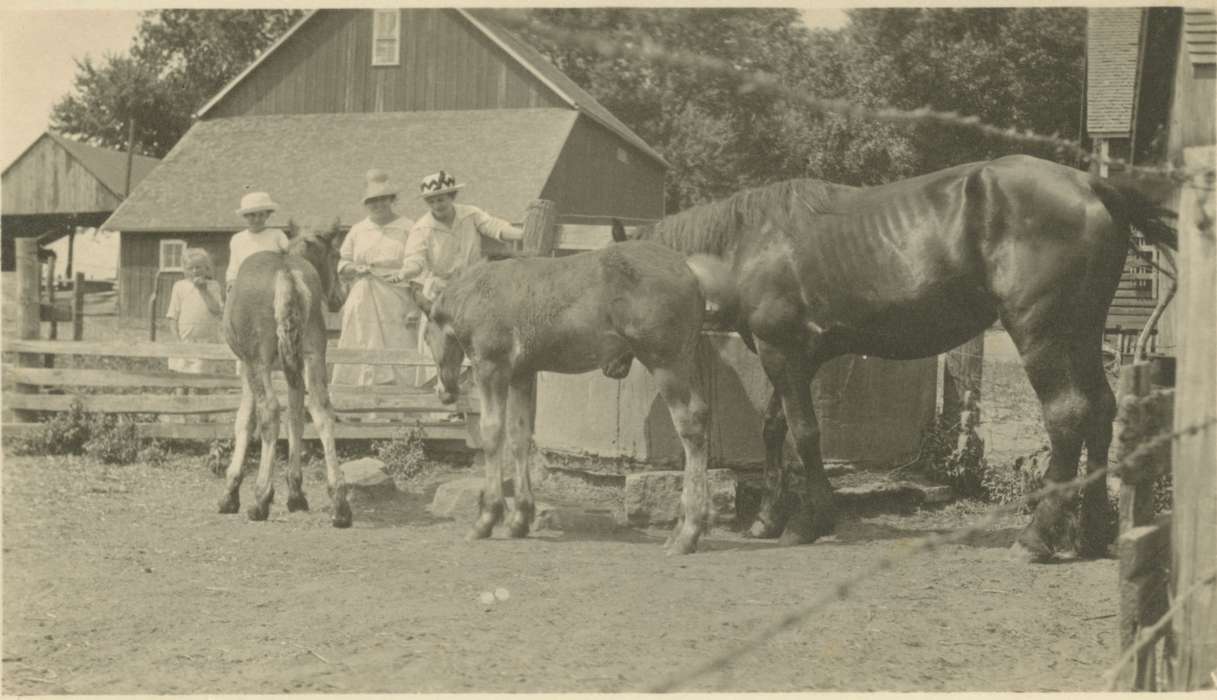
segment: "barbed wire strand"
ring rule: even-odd
[[[1200,432],[1217,422],[1216,417],[1174,432],[1159,434],[1148,439],[1114,465],[1097,469],[1072,481],[1050,484],[1013,502],[992,508],[979,520],[970,525],[945,534],[934,534],[909,544],[905,550],[896,554],[881,557],[858,573],[835,583],[829,591],[817,597],[806,605],[790,611],[760,630],[745,642],[685,671],[673,675],[651,686],[647,692],[658,693],[670,692],[697,678],[725,668],[739,658],[759,647],[781,633],[798,625],[815,613],[833,603],[848,598],[854,589],[880,573],[905,560],[911,559],[922,553],[932,552],[945,545],[958,543],[982,531],[1001,517],[1017,513],[1026,504],[1066,492],[1077,491],[1110,473],[1118,475],[1123,468],[1136,462],[1144,455],[1174,440]]]
[[[1199,577],[1183,594],[1175,599],[1168,611],[1151,626],[1140,631],[1137,637],[1137,642],[1129,647],[1119,659],[1113,667],[1104,672],[1104,676],[1108,678],[1107,691],[1114,691],[1119,682],[1119,674],[1144,648],[1157,642],[1166,626],[1183,608],[1184,603],[1199,592],[1217,582],[1217,567],[1213,567]]]
[[[904,110],[888,107],[874,108],[841,99],[823,98],[782,85],[778,75],[766,71],[745,69],[725,60],[686,51],[668,49],[649,38],[613,40],[600,31],[567,29],[542,21],[521,10],[496,9],[491,12],[497,21],[510,29],[527,30],[557,43],[589,50],[607,59],[636,55],[657,64],[716,73],[738,79],[740,92],[771,93],[804,105],[818,113],[837,113],[852,119],[866,119],[894,123],[937,123],[972,130],[995,138],[1056,148],[1088,163],[1099,163],[1118,168],[1120,173],[1133,176],[1166,178],[1189,187],[1212,190],[1215,169],[1212,165],[1182,168],[1169,164],[1162,166],[1135,165],[1125,159],[1096,155],[1073,140],[1009,127],[1000,127],[982,122],[979,117],[963,115],[956,111],[939,111],[924,107],[912,110]]]

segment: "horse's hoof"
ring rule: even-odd
[[[668,556],[679,555],[683,556],[696,552],[699,536],[695,535],[684,534],[670,538],[666,548],[666,552]]]
[[[287,504],[288,512],[309,511],[309,504],[306,497],[302,494],[289,497]]]
[[[332,526],[340,529],[349,528],[353,522],[352,512],[349,505],[345,502],[341,502],[335,508],[335,512],[331,519]]]
[[[526,520],[522,518],[513,518],[512,522],[509,525],[509,535],[513,538],[523,538],[527,537],[530,531],[530,523]]]
[[[494,522],[485,523],[479,522],[474,524],[466,536],[466,541],[475,541],[489,538],[493,530]]]
[[[220,498],[218,502],[218,511],[222,514],[234,514],[239,512],[240,508],[239,494],[233,493]]]
[[[267,520],[269,513],[269,503],[265,506],[257,506],[259,505],[250,506],[247,510],[247,516],[249,520],[258,522]]]
[[[1054,550],[1041,536],[1031,523],[1020,534],[1011,548],[1011,555],[1014,560],[1024,563],[1045,563],[1054,559]]]
[[[817,538],[816,535],[804,528],[800,528],[788,525],[778,538],[778,544],[783,547],[796,546],[813,543]]]
[[[743,536],[758,539],[771,539],[778,536],[780,532],[776,525],[770,523],[760,518],[757,518]]]

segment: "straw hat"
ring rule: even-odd
[[[424,198],[440,194],[454,192],[463,188],[465,184],[458,184],[455,176],[442,171],[425,176],[420,183],[420,195]]]
[[[241,198],[240,207],[237,211],[237,215],[243,215],[260,211],[274,211],[278,209],[278,205],[271,199],[269,194],[265,192],[251,192],[246,194]]]
[[[398,192],[397,188],[389,183],[389,179],[388,175],[385,171],[378,169],[371,169],[367,171],[365,178],[367,182],[363,199],[364,204],[371,199],[389,196],[396,196]]]

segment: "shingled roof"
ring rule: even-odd
[[[1131,133],[1136,89],[1139,47],[1143,10],[1139,8],[1093,8],[1088,11],[1086,96],[1087,102],[1087,132],[1093,135],[1127,137]]]
[[[63,148],[116,197],[124,197],[126,184],[127,152],[87,145],[49,130],[42,135],[51,139]],[[131,183],[133,187],[160,163],[158,159],[137,154],[132,159]],[[35,139],[27,149],[11,163],[5,167],[5,173],[18,162],[39,139]]]
[[[192,232],[237,230],[243,224],[234,212],[245,188],[268,191],[281,207],[271,222],[341,219],[347,226],[366,216],[360,204],[366,170],[381,167],[401,189],[398,212],[414,219],[427,210],[415,193],[416,183],[425,175],[443,167],[468,184],[460,199],[515,222],[522,221],[529,202],[540,197],[562,148],[580,114],[574,110],[530,109],[248,116],[198,121],[161,163],[155,175],[141,183],[105,224],[105,228],[127,232],[143,231]]]
[[[1217,13],[1212,10],[1184,9],[1184,38],[1187,48],[1187,54],[1193,66],[1217,64]]]

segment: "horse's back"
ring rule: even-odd
[[[306,328],[311,328],[319,320],[324,323],[321,308],[321,287],[320,278],[310,264],[299,257],[271,251],[263,251],[250,256],[241,265],[226,303],[225,318],[225,332],[230,347],[237,356],[243,359],[261,358],[269,362],[278,356],[277,323],[275,309],[275,290],[276,278],[282,271],[302,281],[309,294],[309,308],[305,309]]]

